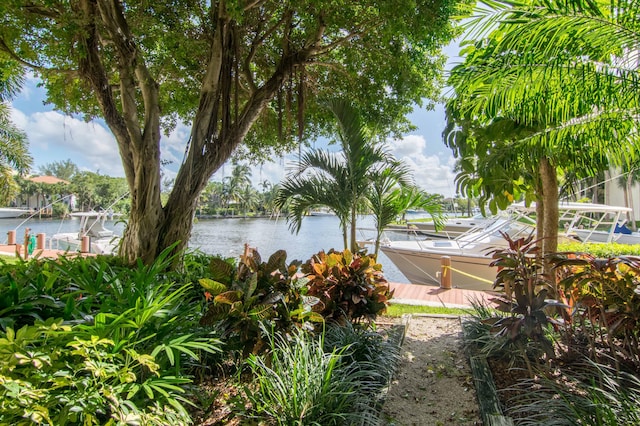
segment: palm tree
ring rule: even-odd
[[[279,207],[287,206],[287,219],[295,232],[299,231],[303,218],[311,208],[321,205],[327,207],[336,214],[340,221],[345,249],[349,248],[357,252],[356,229],[358,207],[365,198],[371,181],[372,174],[385,168],[392,162],[392,158],[380,145],[376,143],[353,106],[343,100],[328,101],[328,106],[338,121],[338,138],[342,151],[334,153],[323,150],[313,150],[302,154],[298,163],[282,184],[278,197]]]
[[[517,4],[502,0],[488,2],[489,8],[478,8],[468,27],[471,34],[487,35],[486,39],[466,46],[466,63],[455,69],[449,82],[455,88],[456,96],[448,105],[458,114],[458,123],[472,123],[468,128],[480,129],[508,124],[509,132],[482,141],[475,133],[475,144],[468,144],[474,137],[458,138],[454,145],[463,158],[464,174],[477,173],[474,180],[469,178],[466,187],[468,193],[481,190],[496,208],[521,194],[538,202],[539,234],[544,252],[553,251],[557,243],[558,211],[558,170],[565,170],[565,175],[580,178],[592,176],[610,166],[620,166],[639,155],[640,146],[633,136],[638,130],[640,82],[637,59],[640,33],[637,20],[640,4],[633,0],[608,3],[585,0],[532,0]],[[478,159],[477,169],[466,168],[471,158]],[[523,177],[522,170],[530,174]]]
[[[386,227],[409,209],[416,208],[422,208],[431,215],[438,230],[444,221],[442,209],[442,205],[438,202],[440,196],[428,194],[413,185],[410,179],[409,168],[398,162],[392,163],[389,167],[372,174],[370,189],[367,194],[368,207],[374,218],[376,234],[374,253],[377,257],[383,232]]]
[[[0,204],[6,204],[19,193],[19,188],[13,177],[13,169],[20,174],[25,174],[30,170],[32,159],[28,152],[28,145],[26,134],[15,126],[10,119],[10,109],[7,101],[15,95],[22,85],[23,70],[13,62],[0,60],[0,74],[4,77],[0,84]]]

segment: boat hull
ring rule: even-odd
[[[497,268],[489,266],[491,257],[430,252],[423,250],[422,251],[386,246],[380,248],[412,284],[440,286],[441,261],[443,256],[449,256],[451,261],[452,287],[483,291],[493,290],[493,286],[497,273]]]
[[[13,208],[0,208],[0,219],[9,218],[17,218],[21,216],[25,215],[29,213],[29,210]]]

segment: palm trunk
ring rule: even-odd
[[[557,251],[559,214],[558,204],[559,200],[557,175],[555,169],[550,162],[548,158],[544,157],[540,163],[540,176],[542,187],[542,197],[544,205],[543,231],[542,252],[543,256]],[[549,278],[554,277],[554,273],[549,264],[544,260],[543,265],[544,272]],[[555,280],[552,279],[555,286]]]
[[[633,195],[633,170],[627,175],[627,184],[625,189],[628,196],[628,206],[631,210],[628,215],[629,215],[628,221],[631,229],[636,231],[637,229],[635,218],[635,209]]]

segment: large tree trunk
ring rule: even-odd
[[[243,140],[260,114],[297,67],[302,66],[318,51],[325,27],[321,22],[309,43],[295,51],[285,49],[270,78],[263,80],[263,85],[252,84],[249,95],[241,106],[237,99],[234,65],[244,59],[235,56],[237,51],[232,19],[225,11],[226,3],[221,2],[211,18],[217,21],[211,39],[209,59],[201,85],[199,105],[194,117],[187,156],[176,177],[174,188],[165,206],[161,205],[160,150],[160,114],[159,87],[147,68],[128,27],[121,2],[97,2],[90,0],[79,0],[75,7],[84,25],[79,41],[85,54],[79,62],[79,73],[91,86],[107,124],[113,133],[118,145],[131,195],[131,212],[119,252],[130,264],[139,259],[148,264],[163,250],[175,244],[174,253],[185,247],[189,239],[197,200],[211,175],[219,169]],[[113,47],[119,82],[117,89],[110,82],[99,52],[106,41]]]

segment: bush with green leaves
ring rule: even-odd
[[[198,323],[202,313],[202,305],[191,301],[193,283],[181,284],[169,281],[168,267],[173,260],[166,251],[151,265],[138,264],[132,268],[118,264],[118,260],[106,257],[47,260],[38,259],[0,267],[0,285],[3,289],[0,343],[0,424],[28,424],[32,422],[57,425],[72,424],[138,423],[143,424],[186,424],[190,422],[185,406],[184,392],[195,367],[201,367],[205,357],[221,353],[222,342]]]
[[[285,334],[295,326],[322,322],[323,318],[311,310],[311,306],[318,301],[305,295],[304,280],[297,275],[299,262],[286,263],[286,253],[283,249],[273,253],[265,263],[256,249],[247,249],[237,265],[219,258],[212,258],[210,264],[212,279],[201,279],[200,283],[211,300],[207,311],[202,318],[201,323],[214,326],[219,329],[231,349],[241,350],[245,357],[250,353],[258,353],[267,347],[267,337],[262,328],[272,329]]]
[[[574,345],[577,340],[586,341],[589,346],[582,351],[593,355],[603,351],[608,351],[608,357],[618,362],[634,364],[636,369],[640,369],[640,257],[625,256],[601,259],[585,253],[557,253],[552,256],[550,261],[554,265],[560,279],[558,285],[560,291],[574,309],[572,313],[571,329]]]
[[[384,312],[393,292],[382,273],[382,266],[376,261],[375,256],[357,253],[353,254],[348,249],[341,252],[332,249],[327,253],[322,251],[314,255],[305,263],[301,267],[301,271],[306,277],[308,290],[307,294],[318,298],[319,302],[313,309],[327,319],[340,322],[349,321],[375,320],[378,315]]]
[[[191,382],[182,372],[180,359],[198,358],[198,353],[213,353],[220,350],[221,342],[211,338],[197,338],[188,334],[164,334],[164,340],[149,331],[161,327],[148,325],[159,322],[171,324],[172,314],[171,305],[178,302],[186,291],[186,287],[173,291],[160,288],[156,294],[136,299],[135,306],[120,313],[97,313],[92,323],[65,325],[62,320],[49,319],[15,330],[9,326],[0,336],[0,376],[1,424],[20,424],[28,420],[55,425],[76,424],[104,424],[110,419],[114,422],[153,424],[189,424],[183,386]]]
[[[360,369],[351,368],[351,363],[342,360],[349,347],[335,348],[330,352],[324,352],[323,343],[317,338],[299,331],[289,336],[274,334],[270,335],[270,349],[267,355],[251,355],[246,361],[252,372],[253,382],[245,387],[245,394],[250,406],[242,415],[244,418],[280,425],[335,425],[366,424],[371,418],[371,397],[379,388],[380,379],[375,364],[364,369],[364,360]]]
[[[393,327],[387,330],[376,330],[367,324],[355,324],[348,322],[342,325],[335,323],[327,323],[324,334],[323,345],[325,352],[329,353],[337,350],[341,351],[341,363],[345,369],[366,370],[376,369],[371,378],[372,383],[369,389],[375,391],[377,395],[371,395],[372,400],[375,400],[382,388],[388,384],[401,357],[400,351],[401,337],[399,328]]]
[[[518,419],[518,425],[528,426],[547,425],[569,426],[578,425],[597,425],[601,426],[636,425],[640,424],[640,378],[636,375],[619,372],[608,366],[587,361],[582,365],[574,367],[572,372],[566,372],[560,379],[556,376],[543,376],[536,379],[524,380],[513,389],[515,397],[509,400],[507,413]]]

